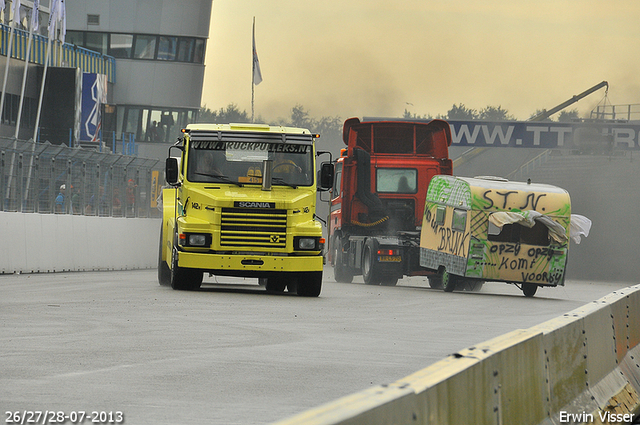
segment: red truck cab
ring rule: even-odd
[[[333,265],[337,281],[350,282],[354,275],[362,273],[366,283],[394,284],[404,274],[409,274],[416,267],[408,256],[408,251],[397,245],[404,245],[403,241],[393,242],[396,238],[419,232],[424,211],[426,193],[431,178],[438,174],[452,174],[452,162],[449,158],[448,149],[452,142],[449,124],[443,120],[419,121],[361,120],[357,118],[351,118],[345,121],[343,129],[343,140],[346,146],[335,164],[335,173],[329,221],[329,261]],[[382,259],[391,264],[379,264],[381,247],[389,247]]]

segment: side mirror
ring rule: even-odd
[[[320,176],[320,180],[319,184],[320,188],[327,190],[331,188],[333,185],[334,173],[334,169],[333,164],[329,163],[324,163],[321,165]]]
[[[166,159],[165,170],[165,177],[168,184],[173,185],[178,184],[178,177],[179,171],[178,162],[177,158],[170,157]]]

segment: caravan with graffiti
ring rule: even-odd
[[[450,292],[457,288],[478,290],[485,281],[501,281],[516,284],[526,296],[532,297],[539,287],[564,285],[568,250],[570,237],[579,243],[580,237],[588,235],[591,223],[586,217],[571,214],[570,196],[565,190],[551,185],[509,181],[505,179],[493,177],[470,178],[439,175],[432,178],[427,194],[420,240],[420,265],[434,272],[429,278],[430,286]]]

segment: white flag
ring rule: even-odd
[[[48,28],[48,34],[49,38],[52,38],[55,25],[55,23],[57,20],[57,13],[59,0],[51,0],[50,5],[49,15]]]
[[[18,23],[20,20],[20,14],[21,0],[12,0],[13,20],[14,23]]]
[[[66,15],[65,0],[60,0],[60,2],[58,6],[58,12],[59,16],[58,17],[61,22],[60,42],[64,43],[65,42],[66,32]]]
[[[262,81],[262,77],[256,48],[255,41],[255,19],[253,25],[253,84],[256,85],[260,84]]]
[[[34,0],[33,2],[33,6],[31,18],[31,27],[33,32],[34,32],[38,31],[39,27],[39,0]]]

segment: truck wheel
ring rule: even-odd
[[[203,272],[199,271],[199,270],[183,268],[178,266],[178,259],[177,250],[174,246],[172,257],[171,280],[170,278],[171,287],[175,290],[196,290],[200,288],[203,278]]]
[[[372,285],[376,285],[381,283],[380,267],[376,259],[378,244],[375,239],[368,239],[365,243],[363,251],[362,262],[362,273],[365,284]]]
[[[441,274],[437,273],[436,274],[430,275],[428,277],[428,282],[430,287],[434,289],[442,289],[442,278]]]
[[[338,236],[334,236],[333,244],[332,244],[334,268],[334,277],[336,282],[343,283],[351,283],[353,279],[353,272],[351,268],[344,264],[344,254],[342,250],[342,242]]]
[[[160,238],[158,260],[158,281],[161,286],[169,286],[171,283],[171,271],[168,265],[164,260],[162,256],[163,240],[163,232],[161,226],[160,234]]]
[[[480,291],[484,284],[484,281],[480,280],[470,280],[467,282],[468,290],[471,291],[476,292]]]
[[[297,292],[298,296],[309,297],[317,297],[320,295],[322,284],[322,271],[316,271],[314,272],[306,272],[300,273],[297,286]]]
[[[266,291],[273,293],[283,293],[287,284],[286,280],[283,275],[279,274],[275,274],[266,278]]]
[[[527,297],[533,297],[538,289],[538,285],[531,283],[523,283],[522,286],[522,290],[526,298]]]
[[[445,270],[443,269],[441,273],[441,275],[442,289],[446,292],[453,292],[457,286],[457,282],[458,280],[456,276],[449,273]]]

